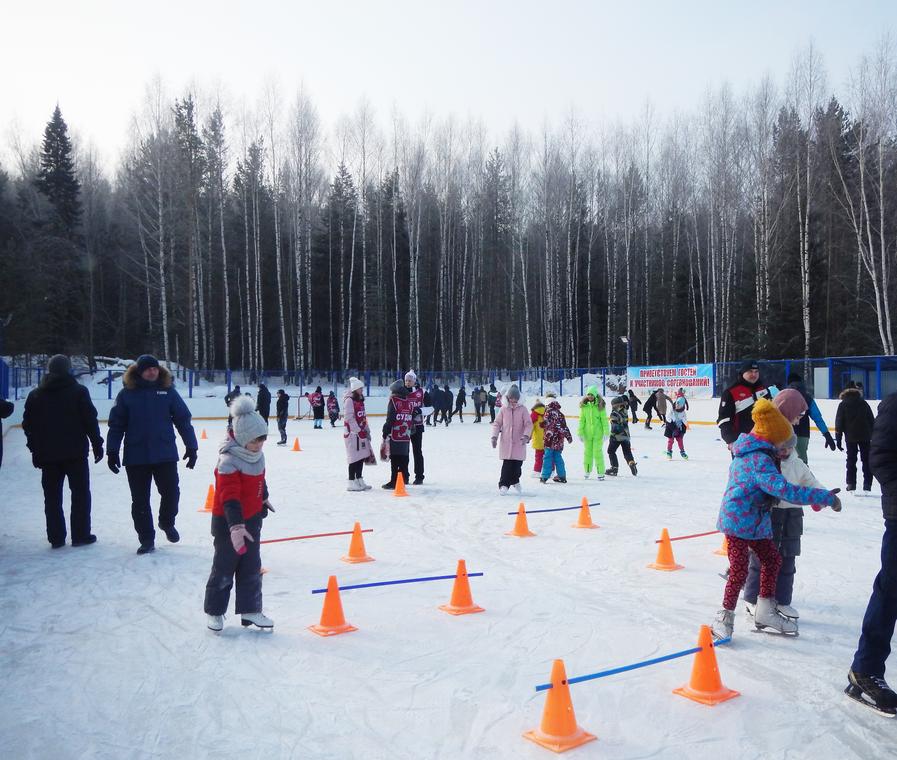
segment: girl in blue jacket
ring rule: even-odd
[[[795,504],[812,504],[841,507],[835,491],[791,485],[781,474],[777,453],[779,446],[791,438],[793,431],[791,424],[772,403],[760,398],[754,405],[752,416],[754,426],[751,433],[742,434],[732,445],[733,462],[730,466],[729,479],[720,509],[717,528],[726,536],[730,568],[723,599],[723,607],[718,613],[712,629],[716,639],[732,636],[736,603],[747,576],[750,549],[755,552],[761,564],[760,591],[754,619],[756,627],[761,630],[768,628],[781,633],[797,633],[796,624],[776,611],[775,596],[777,576],[782,560],[772,538],[771,505],[780,499]]]

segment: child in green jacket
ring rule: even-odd
[[[603,452],[604,446],[604,439],[609,435],[609,422],[605,401],[600,394],[597,387],[593,385],[588,388],[585,396],[580,404],[580,418],[578,428],[578,437],[584,444],[585,449],[584,458],[585,479],[590,478],[593,463],[598,480],[604,480],[605,468]]]

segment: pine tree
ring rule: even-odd
[[[67,125],[57,104],[52,117],[45,128],[40,157],[40,167],[36,181],[37,187],[51,202],[64,228],[71,233],[80,221],[81,207],[79,196],[80,184],[75,174],[71,140],[69,139]]]

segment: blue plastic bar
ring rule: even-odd
[[[582,676],[567,679],[566,683],[569,685],[605,677],[645,667],[666,661],[690,655],[701,651],[701,647],[696,647],[645,661]],[[730,643],[732,637],[728,637],[711,643],[714,647]],[[552,683],[536,685],[535,690],[540,691],[552,688]]]
[[[375,582],[363,584],[347,585],[337,587],[340,591],[383,586],[405,584],[419,582],[455,579],[457,574],[428,577],[421,577],[391,581]],[[484,575],[481,571],[474,573],[467,573],[467,577],[479,577]],[[313,589],[312,594],[323,593],[327,592],[327,588]]]
[[[581,505],[578,506],[559,508],[542,509],[532,510],[525,510],[525,514],[542,513],[546,512],[569,511],[567,510],[581,509]],[[600,502],[588,503],[589,507],[600,505]],[[507,512],[508,515],[514,515],[518,514],[518,511]]]

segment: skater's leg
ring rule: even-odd
[[[498,486],[508,488],[513,484],[512,477],[513,469],[512,460],[502,460],[502,464],[499,482]]]
[[[60,545],[64,543],[67,537],[65,516],[62,505],[65,471],[62,462],[51,462],[43,465],[41,472],[41,479],[44,496],[44,507],[46,522],[47,540],[54,545]]]
[[[520,478],[522,473],[523,460],[509,460],[512,464],[511,475],[511,485],[514,485],[520,482]]]
[[[70,460],[64,463],[71,493],[71,511],[70,515],[71,537],[73,542],[86,540],[91,532],[91,499],[88,460],[84,457]]]
[[[552,469],[556,460],[557,452],[551,449],[545,449],[540,474],[541,479],[546,480],[551,476]]]
[[[214,539],[214,553],[211,572],[207,582],[204,601],[204,613],[211,615],[224,615],[227,611],[231,589],[233,585],[234,575],[239,559],[230,539],[230,532],[224,517],[212,516],[212,532]],[[246,542],[247,546],[251,546],[251,542]]]
[[[760,572],[761,568],[759,560],[755,553],[752,550],[749,554],[749,564],[747,577],[744,588],[744,601],[752,604],[756,604],[760,585]]]
[[[881,568],[873,583],[873,588],[863,620],[861,634],[851,669],[855,672],[884,678],[885,664],[891,650],[890,644],[892,639],[897,618],[897,519],[886,519],[881,549]]]
[[[405,483],[410,483],[409,472],[409,457],[408,454],[396,456],[398,472],[401,472]]]
[[[675,438],[675,440],[678,446],[680,452],[684,451],[684,436],[680,435]]]
[[[808,464],[808,459],[807,455],[810,438],[808,437],[798,437],[797,440],[796,451],[799,458],[806,464]]]
[[[776,583],[775,594],[776,601],[781,605],[791,605],[793,594],[793,589],[794,577],[796,573],[796,557],[792,556],[783,556]]]
[[[236,589],[235,598],[235,610],[236,614],[259,612],[263,612],[262,599],[262,583],[260,553],[260,535],[262,519],[260,513],[246,521],[245,526],[254,540],[245,542],[246,552],[239,556],[235,572]]]
[[[748,541],[732,536],[727,536],[728,556],[730,567],[723,598],[723,607],[728,610],[735,610],[739,594],[746,578],[748,565]]]
[[[761,564],[760,576],[759,597],[775,598],[776,586],[778,575],[782,562],[782,558],[777,549],[774,542],[770,539],[763,539],[750,542],[750,546],[756,554]]]
[[[627,464],[634,461],[630,441],[624,441],[620,443],[620,444],[625,460]],[[614,467],[616,464],[614,461]]]
[[[130,465],[125,467],[132,498],[131,511],[133,523],[139,540],[142,545],[154,543],[155,532],[150,507],[150,492],[153,476],[153,465]]]
[[[667,441],[668,441],[667,446],[667,452],[670,453],[672,452],[673,442],[673,438],[668,438]]]
[[[160,498],[160,503],[158,515],[158,523],[161,528],[167,528],[174,527],[179,505],[179,476],[176,462],[160,463],[153,466],[153,475]]]
[[[620,442],[615,439],[611,439],[607,451],[611,469],[618,469],[618,458],[615,450],[620,446]]]
[[[605,468],[603,438],[599,438],[595,443],[593,449],[596,465],[596,473],[599,477],[603,477],[605,473]]]
[[[863,490],[871,490],[873,476],[869,461],[870,441],[863,441],[858,444],[862,466],[863,480]]]
[[[856,443],[847,441],[847,448],[846,471],[846,483],[849,489],[855,489],[856,485],[857,467],[856,467],[858,451],[858,446]]]
[[[535,451],[534,464],[533,471],[541,473],[543,467],[543,463],[545,456],[545,449],[537,449]]]
[[[562,479],[566,480],[566,470],[564,461],[563,456],[561,451],[554,451],[554,464],[557,470],[557,476]]]
[[[411,445],[413,457],[415,480],[424,480],[424,457],[422,451],[422,446],[423,430],[418,428],[415,433],[411,435]]]
[[[594,458],[592,449],[593,447],[593,443],[591,439],[587,437],[584,442],[584,457],[583,461],[584,471],[587,475],[591,472],[593,460]]]

